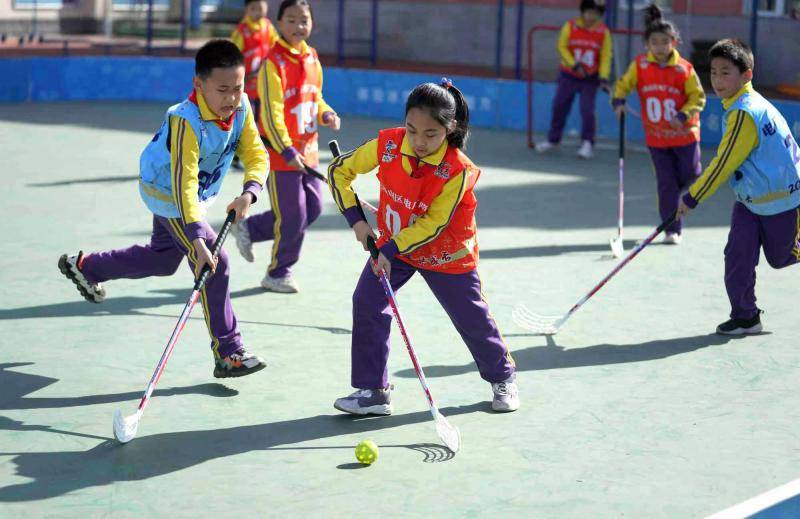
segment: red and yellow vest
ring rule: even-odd
[[[286,126],[292,141],[292,146],[302,154],[304,163],[312,167],[317,167],[319,163],[318,138],[318,99],[321,95],[321,78],[318,73],[318,56],[316,50],[309,46],[307,53],[300,55],[292,54],[289,48],[282,45],[275,45],[268,58],[275,66],[281,77],[284,96],[284,117]],[[275,171],[292,170],[280,154],[269,146],[270,169]]]
[[[446,153],[438,166],[422,163],[412,177],[403,168],[400,147],[406,132],[405,128],[380,130],[378,138],[378,152],[379,168],[377,176],[380,182],[380,199],[377,219],[380,238],[377,243],[378,247],[388,242],[391,237],[410,225],[424,214],[450,178],[464,171],[467,175],[463,197],[456,207],[448,224],[434,240],[406,254],[401,253],[396,257],[419,269],[455,274],[466,273],[476,268],[478,259],[475,212],[478,203],[473,190],[481,172],[458,148],[448,146]]]
[[[673,130],[669,123],[677,114],[687,101],[688,97],[685,90],[685,85],[693,72],[693,65],[681,57],[675,66],[661,66],[648,60],[646,53],[636,57],[637,69],[637,89],[641,104],[643,126],[645,131],[646,144],[651,147],[660,148],[685,146],[700,141],[700,115],[696,113],[686,121],[682,130]]]
[[[245,91],[250,99],[258,99],[257,78],[259,69],[264,60],[268,57],[271,49],[270,40],[270,30],[272,26],[271,22],[267,19],[265,24],[259,24],[259,30],[254,31],[245,19],[238,25],[236,29],[241,35],[244,42],[243,54],[245,61],[246,78],[245,87]]]
[[[597,22],[590,28],[579,26],[576,19],[567,22],[570,26],[570,33],[568,45],[569,51],[575,59],[576,64],[581,64],[587,75],[593,75],[598,74],[599,69],[601,49],[606,36],[607,26],[602,22]],[[577,77],[574,71],[562,64],[561,69],[565,72]]]

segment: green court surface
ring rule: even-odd
[[[490,386],[479,377],[466,347],[419,276],[399,293],[399,304],[441,410],[462,431],[463,448],[456,456],[439,445],[425,400],[396,330],[390,369],[395,386],[395,416],[355,420],[332,409],[332,400],[349,392],[350,296],[366,257],[329,197],[324,214],[308,233],[296,277],[303,291],[293,296],[266,293],[258,286],[269,257],[269,244],[260,244],[256,264],[245,263],[231,242],[233,304],[248,348],[266,358],[269,368],[252,376],[219,384],[213,377],[209,340],[198,308],[186,329],[131,444],[117,445],[111,431],[113,410],[132,414],[192,286],[187,267],[170,277],[108,282],[108,300],[99,306],[84,302],[55,266],[60,254],[122,247],[148,240],[151,217],[137,195],[138,155],[160,123],[165,105],[128,103],[0,104],[4,188],[0,193],[4,230],[0,311],[3,341],[0,363],[0,517],[238,517],[510,516],[553,517],[703,517],[797,478],[800,473],[798,311],[799,271],[760,267],[757,291],[767,333],[733,341],[712,334],[729,310],[721,273],[732,196],[727,188],[690,215],[683,245],[648,247],[552,337],[531,335],[513,322],[510,312],[519,302],[543,314],[562,314],[613,266],[607,241],[616,234],[617,152],[607,148],[589,163],[574,158],[574,146],[542,158],[525,148],[522,134],[476,130],[468,152],[483,171],[477,190],[483,290],[518,365],[522,407],[516,414],[492,414]],[[626,170],[626,249],[657,225],[654,178],[647,154],[630,153]],[[395,122],[345,118],[338,140],[348,150]],[[232,173],[209,218],[216,227],[224,218],[224,206],[240,189],[242,175]],[[371,468],[357,465],[352,448],[364,438],[380,445],[380,459]],[[374,202],[377,192],[374,177],[359,181],[359,193]],[[266,211],[269,198],[263,195],[255,208]]]

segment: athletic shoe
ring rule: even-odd
[[[669,232],[665,234],[663,241],[664,244],[673,245],[679,245],[682,240],[681,234],[677,233],[671,233]]]
[[[249,231],[246,224],[246,218],[231,226],[231,231],[235,238],[238,250],[243,258],[247,261],[252,263],[255,259],[255,256],[253,248],[253,244],[250,237]]]
[[[589,140],[584,140],[581,145],[577,153],[577,157],[588,160],[593,157],[593,145]]]
[[[546,153],[556,148],[557,144],[548,141],[544,141],[535,145],[535,151],[538,153]]]
[[[391,394],[392,386],[386,389],[360,389],[346,397],[338,398],[334,403],[334,407],[338,410],[348,413],[358,415],[391,415],[393,411],[391,400]]]
[[[290,275],[280,278],[276,278],[270,277],[268,273],[261,281],[261,285],[265,290],[280,293],[290,294],[299,292],[299,287],[292,277]]]
[[[716,330],[716,334],[728,335],[732,335],[736,336],[741,335],[757,334],[761,332],[763,328],[760,318],[761,311],[758,311],[756,315],[749,319],[731,319],[719,325]]]
[[[266,367],[266,362],[259,357],[250,353],[244,347],[223,358],[216,359],[213,375],[216,378],[242,377],[259,371]]]
[[[93,303],[99,303],[103,302],[106,296],[106,292],[100,283],[90,283],[85,277],[81,271],[81,266],[84,258],[84,254],[81,250],[77,255],[71,255],[63,254],[58,261],[58,267],[61,272],[76,285],[77,289],[86,300]]]
[[[492,410],[499,412],[512,412],[517,410],[520,405],[518,390],[515,380],[515,374],[509,378],[502,382],[492,384],[492,389],[494,396],[492,403]]]

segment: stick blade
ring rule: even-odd
[[[451,425],[444,416],[437,412],[435,423],[437,433],[439,437],[445,445],[451,452],[455,453],[459,451],[461,446],[461,437],[459,429]]]
[[[615,258],[621,258],[624,254],[624,245],[622,239],[619,237],[615,238],[611,238],[609,242],[612,253]]]
[[[533,313],[524,304],[519,304],[512,310],[512,317],[516,324],[525,329],[541,335],[555,335],[563,325],[566,320],[566,316],[546,316]]]
[[[120,410],[116,410],[114,414],[113,423],[113,429],[116,439],[121,443],[129,443],[137,434],[140,416],[139,412],[124,418]]]

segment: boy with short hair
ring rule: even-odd
[[[704,172],[680,201],[676,216],[680,218],[713,194],[722,183],[728,179],[737,199],[733,208],[731,227],[725,251],[725,284],[732,309],[730,319],[717,327],[717,333],[728,335],[754,334],[761,332],[762,326],[755,296],[756,268],[762,246],[769,265],[777,269],[800,262],[800,150],[785,119],[772,104],[753,89],[752,84],[754,60],[752,52],[744,43],[735,39],[719,40],[710,50],[712,87],[722,100],[725,111],[724,134],[716,155]]]
[[[243,218],[263,187],[268,167],[268,157],[261,141],[247,97],[243,92],[245,72],[243,56],[232,42],[225,40],[211,40],[198,51],[195,61],[194,89],[186,100],[169,108],[161,127],[142,153],[140,160],[140,195],[153,216],[151,243],[117,250],[87,254],[62,255],[59,261],[60,271],[74,283],[87,301],[101,303],[106,295],[101,283],[113,279],[172,275],[186,256],[195,275],[208,263],[214,273],[208,280],[200,295],[215,361],[214,376],[220,378],[244,376],[263,369],[265,362],[244,348],[230,301],[228,256],[223,250],[216,261],[209,250],[216,238],[216,233],[205,220],[205,210],[215,200],[236,151],[242,158],[246,167],[243,192],[228,205],[226,211],[235,210],[237,221]]]

